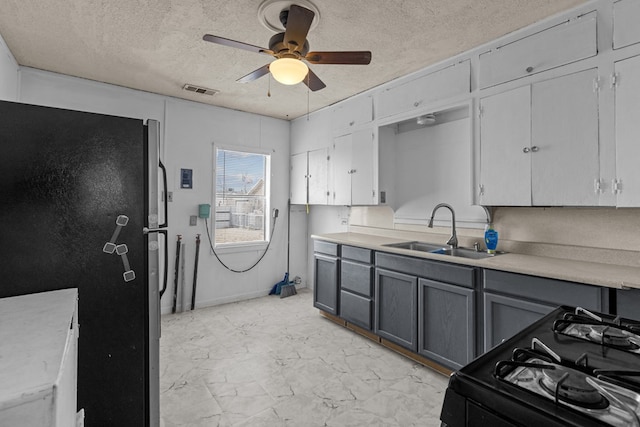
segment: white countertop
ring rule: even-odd
[[[640,288],[640,268],[620,265],[570,260],[566,259],[507,253],[477,260],[396,248],[383,245],[408,241],[403,239],[356,233],[348,232],[316,235],[311,235],[313,239],[328,241],[340,244],[357,246],[379,251],[415,257],[468,265],[497,270],[531,275],[613,288]]]
[[[34,400],[54,387],[62,365],[66,342],[77,300],[77,289],[73,288],[14,297],[0,298],[0,409],[5,405],[10,408],[15,402],[22,400]]]

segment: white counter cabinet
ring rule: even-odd
[[[76,425],[77,385],[77,344],[78,336],[77,307],[78,293],[76,288],[0,299],[0,426],[43,426],[67,427]]]

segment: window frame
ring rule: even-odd
[[[264,250],[269,244],[273,225],[272,220],[271,208],[272,204],[271,180],[272,180],[271,166],[273,151],[257,147],[234,145],[219,144],[214,142],[212,145],[212,181],[211,206],[212,206],[210,218],[211,226],[210,233],[214,249],[218,252],[225,253],[244,252],[254,250]],[[218,150],[231,151],[241,153],[260,155],[267,157],[265,168],[264,182],[264,197],[265,203],[263,223],[264,225],[264,240],[260,241],[251,241],[220,243],[216,243],[216,230],[215,226],[216,218],[217,194],[217,154]]]

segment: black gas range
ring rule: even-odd
[[[579,308],[562,306],[451,375],[441,414],[441,422],[448,427],[469,426],[640,426],[640,322],[592,312]]]

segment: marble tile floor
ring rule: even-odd
[[[313,291],[303,288],[296,295],[281,299],[273,296],[163,316],[160,352],[160,388],[161,426],[421,426],[440,426],[439,415],[448,378],[324,318],[312,305]]]

